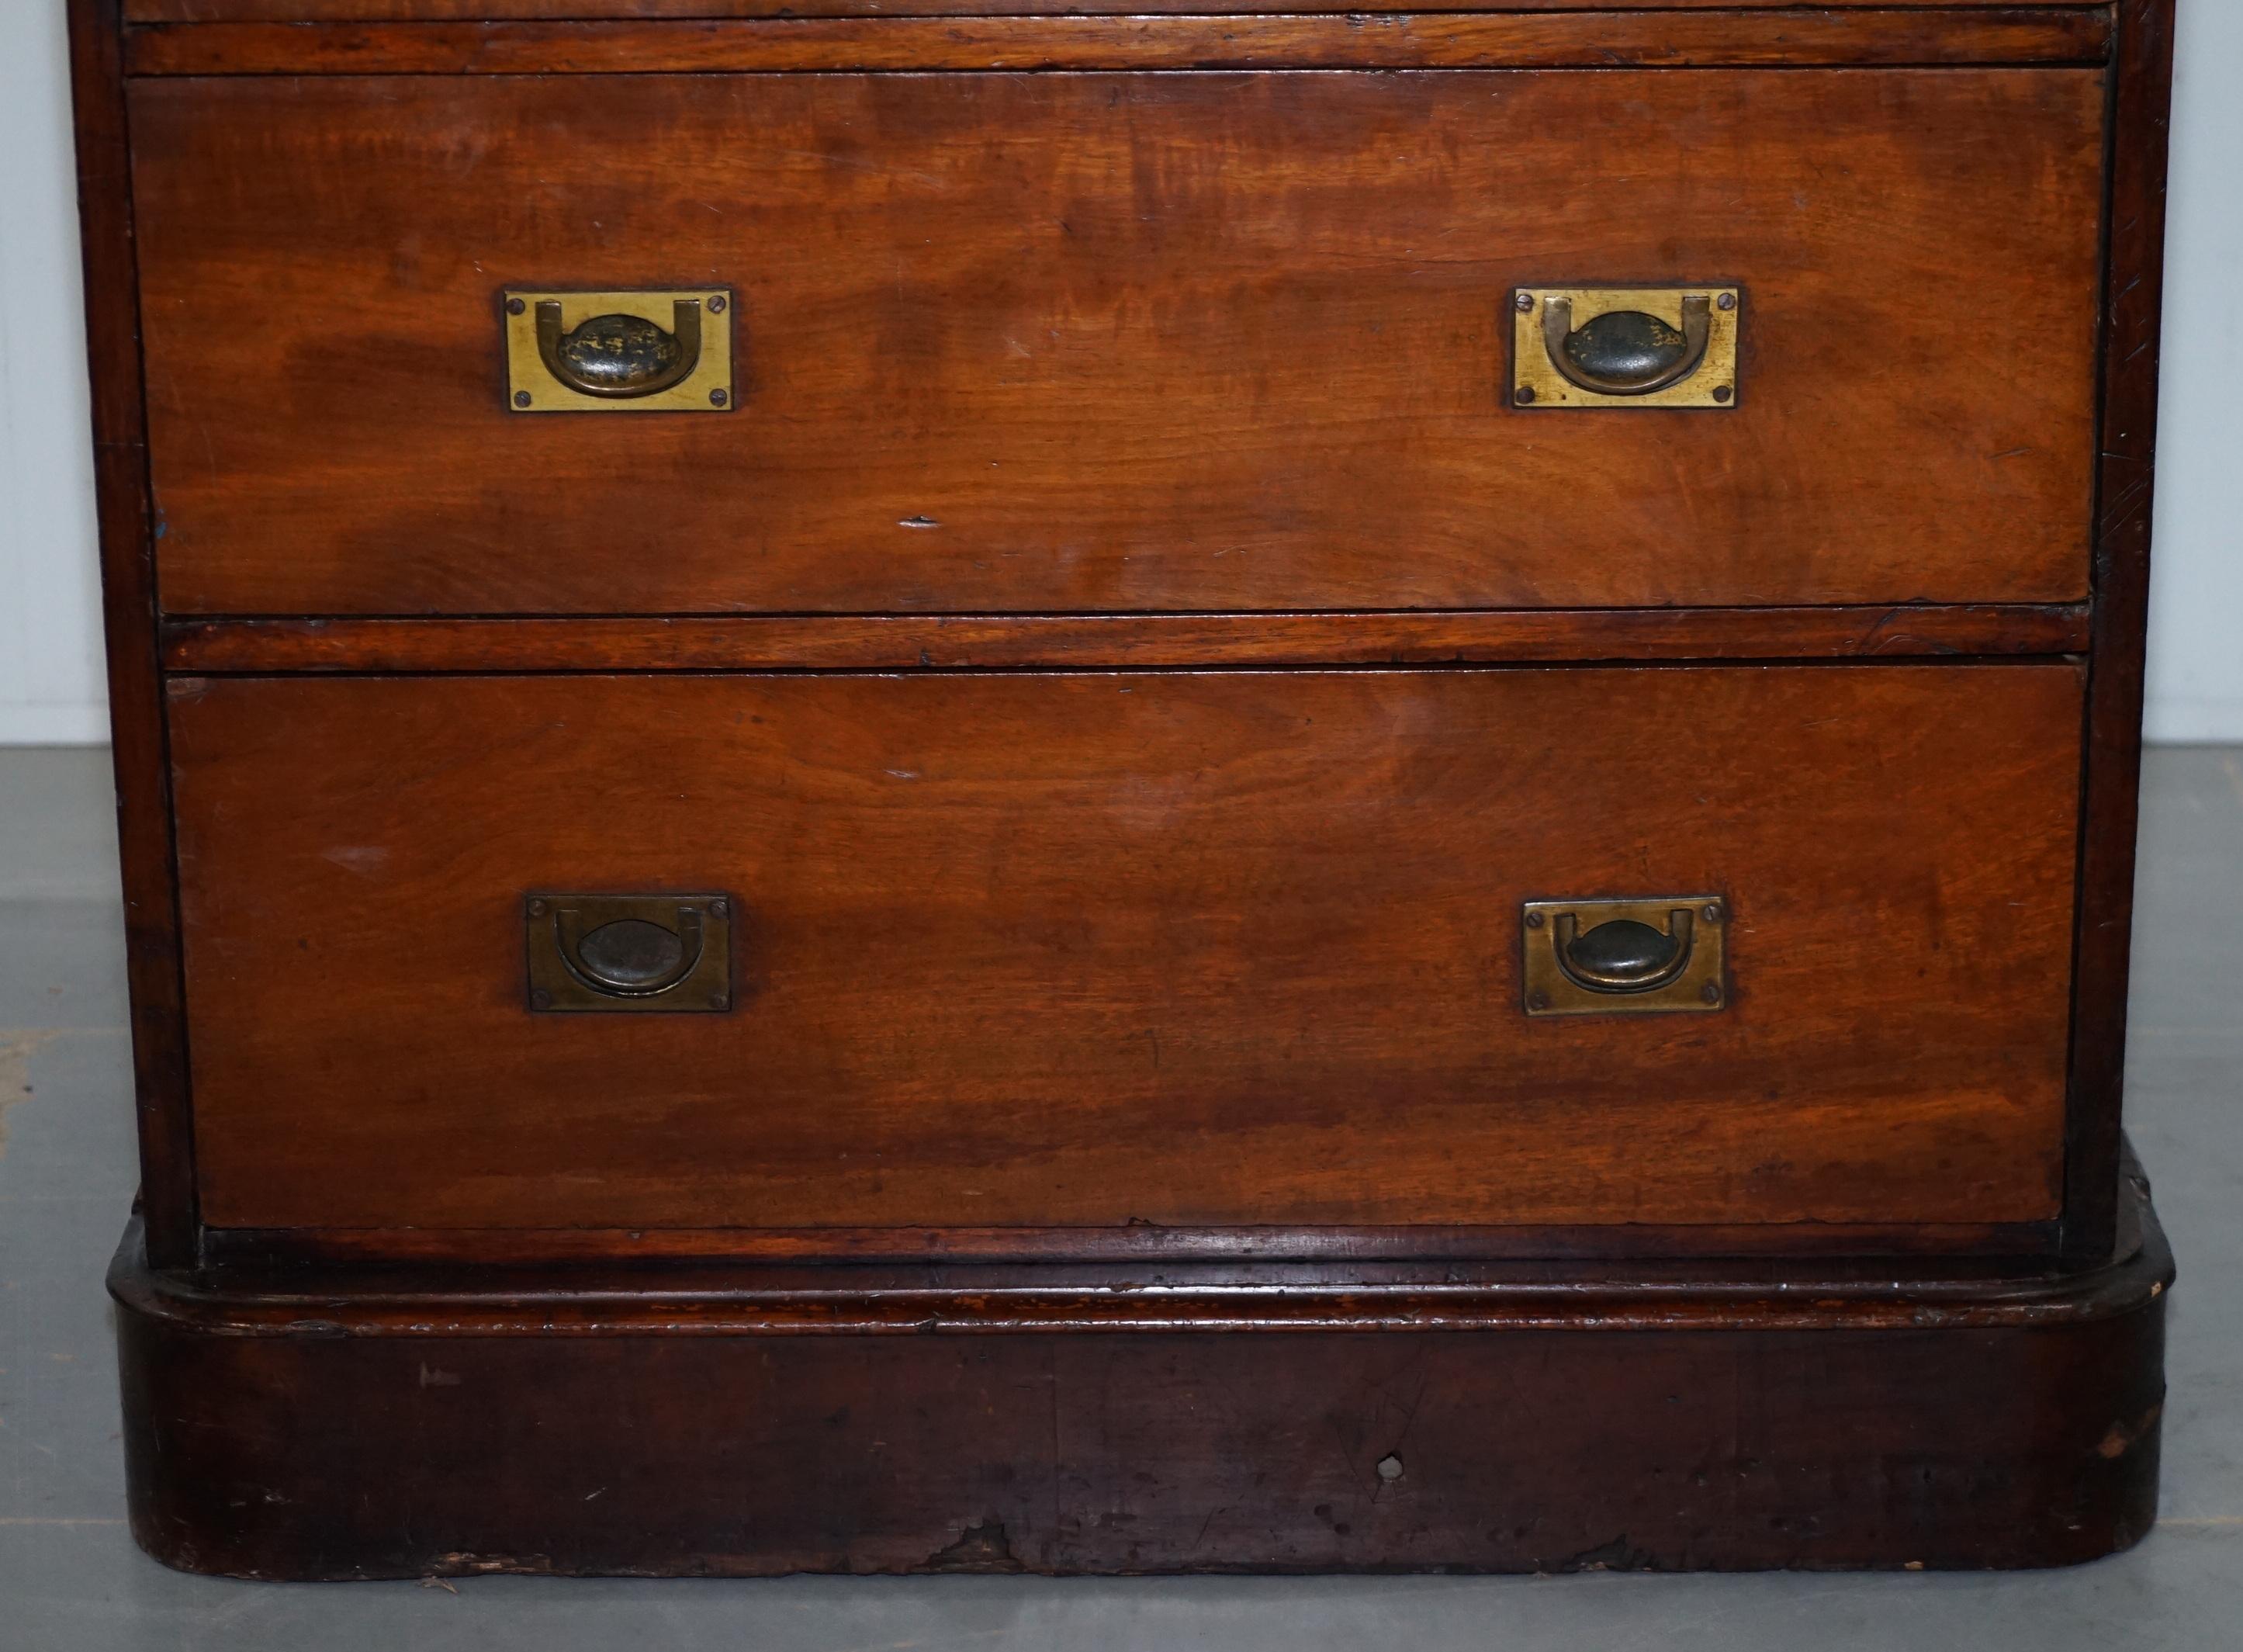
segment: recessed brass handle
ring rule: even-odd
[[[534,1012],[724,1011],[731,1008],[731,934],[734,914],[732,898],[721,894],[535,893],[524,897],[528,972],[528,1008]]]
[[[1694,911],[1679,907],[1670,913],[1666,933],[1633,918],[1613,918],[1581,934],[1576,914],[1557,913],[1552,920],[1552,941],[1559,970],[1576,985],[1593,993],[1623,995],[1653,992],[1678,980],[1688,969],[1694,944]]]
[[[694,373],[701,356],[702,306],[698,298],[680,298],[673,305],[673,330],[666,332],[645,317],[617,313],[593,316],[564,334],[562,305],[558,300],[540,300],[535,306],[535,331],[540,358],[554,377],[571,390],[596,398],[625,399],[653,395],[680,383]]]
[[[1574,331],[1571,298],[1551,296],[1542,305],[1542,339],[1552,365],[1566,380],[1583,389],[1605,395],[1646,395],[1678,385],[1694,374],[1704,361],[1712,335],[1712,301],[1709,296],[1695,293],[1681,299],[1681,332],[1647,313],[1631,310],[1608,311]]]
[[[680,907],[675,929],[641,917],[612,919],[587,932],[580,908],[570,907],[557,910],[555,920],[560,957],[571,974],[595,991],[618,997],[652,997],[672,989],[691,975],[700,962],[704,944],[702,920],[697,907]]]

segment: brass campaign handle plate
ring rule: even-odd
[[[675,299],[672,330],[666,332],[643,316],[614,312],[589,318],[564,333],[563,307],[559,300],[540,300],[535,306],[535,334],[541,361],[556,379],[573,390],[591,396],[621,399],[652,395],[684,381],[698,366],[702,344],[702,305],[698,297]]]
[[[1606,395],[1635,396],[1655,393],[1687,380],[1702,366],[1711,339],[1712,300],[1705,294],[1687,294],[1681,299],[1680,332],[1653,314],[1633,310],[1610,310],[1574,329],[1570,297],[1550,297],[1543,305],[1543,341],[1550,361],[1565,378],[1583,389]]]
[[[1529,1016],[1721,1010],[1731,1001],[1727,975],[1728,915],[1726,900],[1717,895],[1528,901],[1522,909],[1523,1007]]]
[[[1577,287],[1517,289],[1512,295],[1514,322],[1512,400],[1519,408],[1734,408],[1737,400],[1743,290],[1732,285],[1651,288]]]
[[[731,928],[732,901],[720,894],[632,895],[552,893],[525,896],[523,908],[528,958],[528,1006],[532,1011],[720,1011],[731,1008]]]
[[[689,290],[545,291],[508,289],[500,293],[508,410],[519,414],[575,413],[619,414],[730,411],[737,405],[734,371],[738,307],[730,288],[711,287]]]

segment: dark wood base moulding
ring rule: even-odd
[[[479,1273],[471,1287],[425,1271],[152,1271],[134,1222],[110,1275],[119,1317],[131,1521],[143,1547],[178,1568],[265,1579],[335,1579],[506,1573],[707,1574],[927,1572],[1461,1571],[2038,1567],[2080,1562],[2131,1546],[2154,1521],[2168,1251],[2139,1176],[2126,1177],[2118,1252],[2098,1268],[2003,1277],[1752,1262],[1391,1268],[1344,1279],[1314,1267],[792,1269],[671,1266]]]

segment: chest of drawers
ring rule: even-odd
[[[932,0],[912,17],[723,0],[72,0],[99,472],[143,1134],[144,1199],[116,1265],[135,1530],[173,1565],[291,1578],[502,1570],[717,1572],[2051,1564],[2130,1543],[2153,1514],[2166,1253],[2118,1130],[2160,251],[2170,1],[1934,8],[1685,3],[1305,14]]]

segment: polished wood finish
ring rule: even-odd
[[[1115,616],[874,616],[515,619],[182,620],[163,630],[165,667],[182,672],[736,670],[1408,664],[2046,655],[2080,651],[2088,643],[2089,612],[2085,606],[1876,607],[1872,608],[1528,610],[1497,612]]]
[[[185,614],[1124,611],[2078,600],[2086,591],[2103,78],[2090,70],[1922,71],[532,78],[138,80],[131,91],[164,604]],[[737,285],[744,330],[743,405],[724,418],[518,419],[497,392],[495,292],[508,283]],[[1535,413],[1503,403],[1510,287],[1560,274],[1604,280],[1741,279],[1750,293],[1741,405],[1721,412]]]
[[[110,1279],[118,1305],[135,1535],[172,1566],[253,1577],[414,1576],[509,1572],[1503,1570],[2037,1566],[2082,1561],[2131,1545],[2155,1519],[2166,1249],[2145,1210],[2142,1240],[2084,1275],[1970,1283],[1735,1271],[1637,1281],[1438,1271],[1342,1285],[1276,1271],[1221,1282],[984,1281],[956,1268],[919,1285],[830,1268],[775,1290],[700,1271],[398,1291],[346,1273],[192,1285],[145,1271],[130,1233]]]
[[[2080,880],[2081,906],[2075,970],[2066,1207],[2069,1253],[2082,1258],[2100,1254],[2112,1229],[2117,1192],[2139,792],[2166,212],[2166,143],[2172,62],[2172,0],[2128,0],[2120,9],[2122,53],[2111,88],[2119,140],[2112,152],[2096,548],[2095,651],[2088,705]]]
[[[636,71],[1557,67],[2103,64],[2108,54],[2112,25],[2106,10],[2018,8],[1965,16],[1921,10],[1796,12],[1776,19],[1741,12],[1672,16],[1620,13],[1395,15],[1367,28],[1361,16],[935,17],[425,24],[387,23],[201,24],[137,29],[128,41],[128,72],[143,75],[469,73],[602,73],[627,60]]]
[[[614,17],[621,0],[128,0],[125,15],[133,23],[355,22],[368,20],[604,19]],[[1687,24],[1698,10],[1757,13],[1760,28],[1775,33],[1802,21],[1797,16],[1769,17],[1770,11],[1798,12],[1798,0],[1370,0],[1344,8],[1349,16],[1492,11],[1513,13],[1600,11],[1618,17],[1636,10],[1672,12]],[[1072,0],[1056,6],[1054,0],[910,0],[910,15],[933,17],[1024,17],[1054,12],[1132,17],[1223,12],[1244,15],[1316,12],[1294,0]],[[893,0],[628,0],[631,14],[645,17],[882,17],[894,10]],[[1952,26],[1967,30],[1982,14],[2022,9],[1973,3],[1936,7]],[[1847,14],[1897,10],[1894,0],[1822,0],[1815,9]],[[2049,0],[2031,10],[2106,10],[2108,0]]]
[[[70,0],[146,1209],[115,1268],[134,1532],[172,1565],[267,1578],[483,1573],[2050,1565],[2125,1547],[2153,1518],[2166,1255],[2118,1136],[2172,3],[1901,6],[1884,0],[1450,0],[1293,16],[1290,0]],[[744,404],[721,419],[518,421],[499,410],[501,287],[739,284]],[[1537,415],[1503,406],[1512,285],[1739,280],[1749,302],[1740,403],[1707,415]],[[522,1007],[521,892],[548,884],[738,890],[750,993],[723,1016],[533,1017]],[[1731,1008],[1719,1015],[1530,1022],[1516,1001],[1520,899],[1717,889],[1735,910]]]
[[[192,1261],[197,1237],[192,1124],[185,1084],[185,1042],[165,729],[156,634],[155,577],[152,546],[126,122],[114,0],[70,0],[68,14],[71,82],[76,113],[79,222],[89,336],[95,498],[105,603],[104,629],[144,1214],[148,1255],[158,1267]]]
[[[2047,665],[1036,675],[176,679],[172,702],[203,1207],[216,1227],[919,1227],[2028,1222],[2058,1215],[2081,671]],[[520,897],[529,888],[728,890],[741,907],[733,1015],[575,1018],[524,1013]],[[1529,1021],[1517,975],[1525,900],[1717,892],[1730,902],[1731,1008],[1717,1015]]]
[[[2056,1221],[2012,1223],[1586,1224],[1530,1226],[1258,1226],[978,1227],[952,1224],[904,1232],[890,1227],[771,1230],[663,1228],[213,1228],[203,1233],[204,1258],[226,1265],[408,1264],[417,1268],[522,1266],[750,1258],[768,1264],[898,1261],[1139,1264],[1216,1260],[1315,1262],[1348,1268],[1404,1260],[1579,1259],[1613,1262],[1702,1258],[1797,1261],[1805,1258],[1910,1258],[2044,1267],[2058,1237]]]
[[[2159,1296],[2171,1279],[2139,1166],[2127,1160],[2118,1203],[2123,1219],[2112,1257],[2084,1270],[2004,1258],[1795,1258],[1775,1260],[1692,1257],[1646,1260],[1618,1278],[1597,1258],[1442,1259],[1165,1258],[1155,1271],[1138,1259],[1085,1259],[1057,1270],[1032,1261],[705,1259],[684,1269],[659,1258],[572,1258],[564,1265],[513,1263],[470,1273],[355,1258],[334,1266],[228,1255],[141,1282],[164,1316],[212,1335],[285,1335],[331,1311],[323,1330],[381,1335],[418,1311],[412,1334],[782,1336],[1006,1334],[1046,1330],[1249,1332],[1598,1329],[1602,1332],[2027,1328],[2128,1313]],[[2109,1264],[2152,1264],[2150,1276],[2125,1285],[2107,1272]]]

